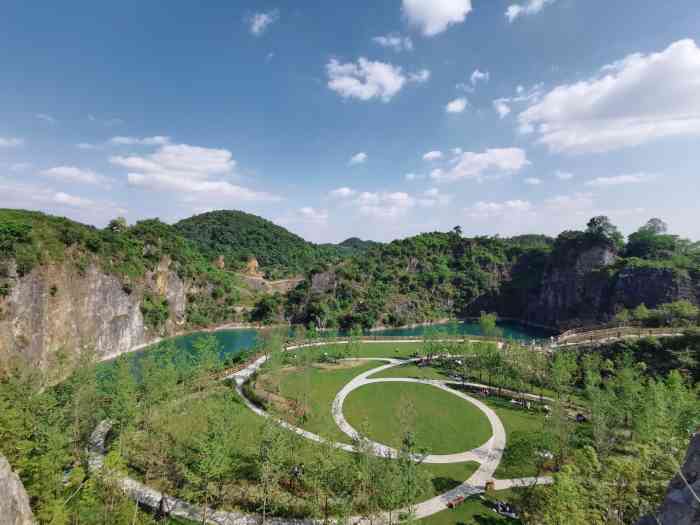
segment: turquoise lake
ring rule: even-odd
[[[383,329],[366,334],[367,336],[396,337],[420,337],[429,332],[456,335],[482,335],[479,323],[466,321],[457,323],[413,327],[409,328]],[[249,329],[238,329],[234,330],[223,330],[211,333],[219,342],[222,348],[222,357],[230,357],[243,351],[253,349],[257,340],[257,330]],[[544,329],[530,327],[513,322],[499,322],[498,326],[504,338],[528,342],[534,339],[540,340],[549,338],[553,333]],[[192,353],[194,341],[204,333],[199,332],[173,338],[163,343],[156,344],[144,350],[134,353],[134,358],[137,362],[146,351],[167,345],[174,345],[178,352]]]

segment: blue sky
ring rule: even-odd
[[[669,3],[596,0],[401,0],[337,2],[210,1],[204,6],[185,1],[108,3],[75,1],[58,4],[54,2],[7,2],[0,23],[0,112],[0,207],[24,207],[66,216],[101,226],[119,214],[132,221],[155,216],[169,222],[210,209],[240,209],[267,217],[314,241],[338,241],[352,235],[381,241],[461,224],[466,234],[556,233],[582,227],[591,215],[605,213],[628,234],[653,215],[666,219],[674,232],[700,239],[698,214],[700,147],[700,6],[695,0],[675,0]]]

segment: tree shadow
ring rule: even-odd
[[[432,484],[437,493],[443,493],[453,489],[461,484],[461,482],[450,478],[444,477],[437,477],[432,479]]]

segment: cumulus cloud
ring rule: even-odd
[[[155,153],[145,156],[111,156],[110,163],[128,169],[127,178],[130,185],[154,191],[171,191],[181,193],[184,199],[208,198],[213,199],[231,199],[247,201],[273,201],[279,198],[264,192],[259,192],[248,188],[233,184],[229,180],[236,164],[230,151],[223,149],[216,149],[193,146],[185,144],[168,144],[160,147]]]
[[[481,72],[478,68],[470,75],[470,82],[472,86],[476,86],[477,83],[481,81],[486,82],[490,80],[490,72]]]
[[[446,105],[445,110],[448,113],[461,113],[465,110],[468,105],[467,98],[461,97],[451,101]]]
[[[605,187],[625,185],[645,183],[656,178],[656,175],[644,173],[637,173],[635,174],[625,174],[607,177],[598,177],[585,183],[586,186],[595,187]]]
[[[511,113],[511,109],[508,103],[508,99],[498,99],[493,101],[493,105],[501,120]]]
[[[357,208],[361,215],[377,218],[387,219],[391,219],[399,217],[403,215],[417,204],[416,199],[404,192],[383,192],[379,193],[367,192],[361,192],[353,203]]]
[[[357,191],[347,187],[341,187],[330,192],[329,195],[334,198],[346,198],[351,197],[357,194]]]
[[[68,194],[64,192],[56,192],[53,197],[53,201],[58,204],[66,205],[71,207],[84,209],[92,207],[96,204],[92,200]]]
[[[531,211],[533,207],[529,201],[517,200],[510,200],[502,202],[493,202],[479,201],[472,206],[465,209],[467,216],[478,219],[511,216],[515,214],[520,214]]]
[[[430,70],[422,69],[417,72],[409,74],[408,79],[410,82],[423,83],[427,82],[431,78],[431,74]]]
[[[126,136],[115,136],[110,139],[109,142],[114,145],[145,145],[149,146],[170,144],[170,137],[164,136],[155,136],[142,138]]]
[[[268,12],[258,12],[249,17],[247,21],[249,26],[250,33],[256,36],[260,36],[273,24],[279,20],[279,10],[275,9]]]
[[[105,223],[116,215],[124,215],[127,211],[120,206],[110,201],[98,201],[79,196],[62,191],[58,191],[46,186],[25,182],[26,178],[21,182],[0,176],[0,207],[32,209],[40,209],[49,213],[72,216],[78,220],[95,223]]]
[[[512,105],[522,103],[533,103],[539,101],[542,95],[543,84],[538,84],[527,90],[521,85],[516,86],[516,94],[511,97],[505,97],[497,99],[493,101],[493,106],[501,119],[504,118],[512,112]]]
[[[534,177],[524,178],[524,182],[529,185],[539,185],[543,183],[542,179]]]
[[[574,178],[574,174],[569,172],[562,171],[558,171],[556,172],[555,173],[555,177],[561,180],[570,180]]]
[[[0,148],[12,148],[19,147],[24,145],[24,140],[19,138],[7,137],[0,137]]]
[[[544,205],[547,210],[551,212],[558,212],[582,214],[590,214],[594,207],[593,193],[578,192],[571,195],[558,195],[545,200]]]
[[[511,23],[520,17],[538,14],[541,11],[548,5],[553,3],[557,0],[529,0],[521,4],[512,4],[507,9],[505,15],[509,22]]]
[[[375,37],[371,40],[377,44],[383,47],[391,49],[396,52],[409,51],[413,51],[413,43],[410,37],[405,37],[399,34],[393,33]]]
[[[408,82],[424,83],[430,78],[430,71],[423,70],[405,75],[401,67],[382,62],[368,60],[361,56],[356,63],[342,63],[332,58],[326,66],[326,70],[328,78],[328,87],[344,98],[354,98],[365,101],[378,98],[385,102],[390,101]]]
[[[312,207],[306,206],[308,207],[303,207],[298,210],[299,216],[303,219],[310,222],[317,223],[324,223],[329,219],[329,214],[327,210],[319,210]]]
[[[700,135],[700,50],[692,39],[676,41],[663,51],[646,55],[638,53],[603,67],[597,76],[577,83],[557,86],[518,115],[522,131],[536,133],[539,141],[554,152],[579,153],[600,153],[644,144],[654,140],[668,137]]]
[[[367,153],[363,152],[359,152],[351,157],[348,163],[351,166],[357,165],[365,163],[368,159],[368,157]]]
[[[426,153],[422,157],[424,161],[433,161],[438,160],[443,158],[443,153],[440,151],[434,150],[436,151],[431,151]]]
[[[467,179],[482,180],[487,173],[502,174],[510,174],[517,173],[530,164],[525,151],[519,148],[496,148],[488,149],[482,153],[463,152],[454,159],[453,165],[448,169],[436,169],[431,174],[431,178],[439,182],[447,182]]]
[[[404,15],[412,25],[416,26],[426,36],[434,36],[444,31],[451,25],[462,23],[465,19],[472,9],[472,5],[471,0],[403,0],[403,4],[402,8]]]
[[[97,185],[109,187],[110,183],[109,179],[88,169],[83,169],[73,166],[59,166],[41,171],[39,175],[64,182]]]

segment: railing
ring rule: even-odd
[[[641,338],[645,337],[676,336],[684,334],[684,328],[667,327],[657,328],[633,327],[616,327],[614,328],[605,328],[571,333],[572,331],[564,333],[557,338],[557,343],[561,345],[579,344],[584,343],[610,339],[622,339],[628,337],[634,337]]]

